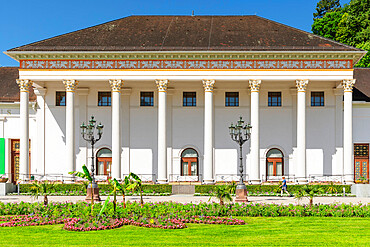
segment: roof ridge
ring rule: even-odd
[[[312,35],[323,40],[330,41],[332,42],[348,48],[354,48],[360,51],[364,51],[363,50],[346,44],[344,44],[334,40],[311,33],[297,28],[289,26],[285,24],[275,21],[259,16],[255,15],[258,18],[265,20],[269,22],[272,22],[277,24],[300,32],[303,33],[307,34]]]

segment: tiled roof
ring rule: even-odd
[[[0,102],[19,102],[20,100],[20,92],[19,87],[16,82],[16,80],[19,76],[18,67],[0,67]],[[35,101],[36,97],[34,93],[32,88],[31,87],[29,97],[30,101]]]
[[[354,71],[354,77],[356,80],[355,85],[355,89],[356,89],[360,92],[354,92],[354,100],[361,101],[370,101],[370,68],[355,68]]]
[[[349,46],[263,18],[256,16],[131,16],[69,33],[26,45],[15,48],[8,51],[361,51],[359,49]]]

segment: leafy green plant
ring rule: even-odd
[[[44,204],[45,206],[48,205],[48,198],[47,196],[54,187],[54,184],[49,182],[48,180],[46,180],[39,182],[40,181],[35,181],[32,183],[31,192],[31,196],[37,199],[39,195],[40,196],[44,196]]]
[[[316,194],[324,193],[324,190],[321,188],[316,186],[310,185],[304,185],[302,188],[301,192],[303,196],[309,198],[309,204],[311,208],[313,204],[313,199]]]
[[[328,186],[326,191],[331,194],[337,193],[337,188],[335,186],[334,182],[331,181],[329,185]]]
[[[232,201],[231,193],[230,192],[232,188],[232,186],[216,186],[216,189],[213,196],[217,197],[218,198],[220,202],[219,204],[222,206],[223,206],[225,201]],[[211,195],[211,197],[210,200],[212,197]]]
[[[99,219],[106,209],[108,204],[109,204],[110,197],[108,196],[103,205],[98,215],[98,219]]]
[[[130,191],[130,190],[133,191],[139,192],[140,196],[140,202],[142,208],[144,201],[143,203],[142,185],[142,181],[136,174],[132,173],[130,173],[127,179],[127,185],[126,189]],[[126,181],[126,178],[125,179]]]
[[[87,167],[85,165],[82,166],[83,172],[76,172],[78,171],[69,172],[69,174],[88,180],[90,185],[91,185],[91,214],[93,214],[94,202],[94,191],[92,187],[93,183],[93,180]]]

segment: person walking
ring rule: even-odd
[[[278,187],[282,187],[281,192],[281,196],[283,196],[283,192],[285,192],[290,196],[291,196],[289,192],[287,190],[287,182],[284,176],[281,178],[283,179],[282,184]]]

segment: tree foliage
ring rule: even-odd
[[[317,12],[313,14],[314,18],[320,18],[324,17],[326,13],[337,10],[337,9],[341,8],[341,6],[339,0],[320,0],[317,5],[316,10]]]
[[[339,1],[333,0],[322,0],[317,3],[316,13],[314,13],[314,21],[312,28],[313,33],[330,39],[368,51],[370,50],[370,0],[352,0],[349,4],[342,7],[339,5]],[[356,65],[356,67],[370,67],[370,51]]]

